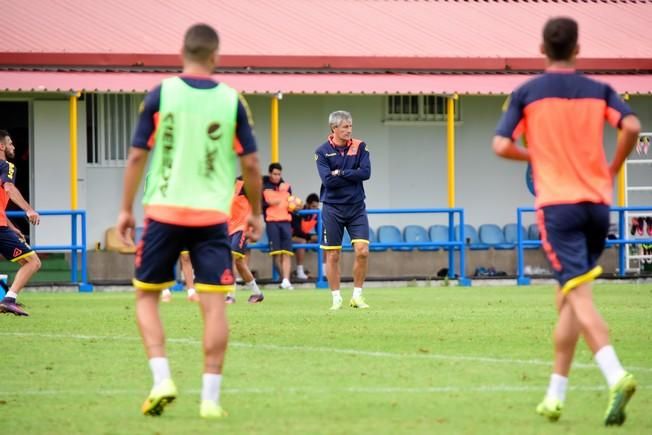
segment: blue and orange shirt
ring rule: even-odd
[[[8,226],[7,217],[5,211],[10,198],[8,194],[4,188],[5,183],[10,183],[15,184],[16,172],[15,165],[5,160],[0,160],[0,205],[2,208],[2,213],[0,213],[0,226],[4,227]]]
[[[292,192],[291,186],[282,179],[278,184],[273,183],[268,176],[264,176],[262,185],[263,193],[263,211],[266,222],[291,222],[291,215],[288,209],[288,199]],[[278,204],[273,205],[271,204],[280,201]]]
[[[496,135],[514,140],[524,133],[531,159],[536,196],[536,206],[590,202],[609,205],[612,201],[613,183],[604,149],[603,136],[605,121],[616,128],[620,126],[622,118],[633,113],[631,109],[609,85],[595,81],[570,69],[550,69],[543,74],[527,82],[512,93],[507,103],[505,112],[497,127]]]
[[[239,231],[245,231],[247,226],[247,222],[252,210],[244,189],[244,182],[241,176],[236,179],[235,189],[231,207],[231,211],[228,223],[228,233],[231,235]]]
[[[329,204],[355,204],[365,200],[363,181],[368,180],[371,174],[371,166],[369,152],[365,143],[356,139],[352,139],[344,146],[338,146],[333,143],[332,136],[329,136],[327,141],[317,148],[315,155],[317,167],[322,183],[320,191],[321,202]],[[332,175],[333,170],[340,170],[340,175]]]

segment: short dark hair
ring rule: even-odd
[[[9,135],[8,131],[0,129],[0,142],[4,141],[7,136],[9,136]]]
[[[570,18],[564,17],[558,17],[549,19],[544,27],[543,32],[544,51],[547,57],[552,60],[564,61],[570,59],[577,44],[578,38],[578,25],[576,21]]]
[[[276,162],[272,163],[271,163],[268,168],[268,173],[271,173],[273,170],[277,170],[282,171],[282,167],[280,163]]]
[[[319,197],[320,196],[315,193],[312,193],[308,195],[306,199],[306,204],[309,204],[314,202],[318,202],[320,201]]]
[[[210,59],[219,48],[219,37],[216,31],[210,25],[200,23],[192,26],[185,32],[183,47],[183,54],[185,58],[191,61],[195,61],[202,62]]]

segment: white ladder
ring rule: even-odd
[[[633,206],[640,205],[652,205],[652,132],[641,132],[639,136],[636,149],[632,153],[626,161],[624,166],[625,190],[625,207],[629,206],[632,199],[635,201]],[[639,272],[642,268],[644,263],[648,262],[652,263],[652,255],[643,255],[643,248],[641,244],[626,246],[626,271],[632,271]],[[647,239],[652,238],[652,236],[647,235],[647,223],[644,222],[643,235],[633,234],[632,236],[630,231],[632,218],[652,216],[652,211],[647,212],[625,212],[625,239]],[[636,184],[632,185],[630,178],[635,171],[639,179],[644,178],[643,184]],[[638,145],[647,142],[647,147]],[[646,171],[647,175],[643,172]]]

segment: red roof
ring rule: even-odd
[[[529,75],[503,74],[305,74],[218,74],[215,78],[226,83],[247,94],[273,94],[279,92],[290,94],[466,94],[508,94],[516,87],[533,76]],[[0,71],[0,91],[27,92],[146,92],[170,74],[160,73],[129,73],[6,71]],[[652,75],[600,75],[594,78],[610,83],[619,93],[642,94],[652,93]]]
[[[201,21],[214,25],[220,33],[222,41],[222,65],[228,67],[391,69],[418,69],[499,70],[540,69],[543,64],[538,49],[542,24],[551,16],[564,15],[574,17],[580,23],[581,69],[652,70],[652,50],[649,27],[652,20],[652,4],[641,0],[619,1],[582,0],[554,1],[491,1],[330,0],[326,1],[292,0],[194,0],[187,2],[172,0],[31,0],[7,2],[3,6],[3,27],[0,42],[0,65],[111,65],[177,66],[182,34],[189,25]]]

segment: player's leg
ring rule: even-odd
[[[29,315],[21,306],[17,301],[18,295],[31,278],[41,267],[41,263],[38,256],[24,240],[20,239],[15,232],[6,227],[0,227],[0,253],[6,258],[13,262],[20,264],[21,266],[16,275],[4,298],[0,302],[0,312],[10,313],[21,316],[27,316]]]
[[[228,338],[228,326],[226,316],[225,294],[235,289],[234,276],[232,270],[231,248],[227,234],[226,224],[212,226],[193,229],[194,236],[190,246],[190,255],[192,264],[195,271],[195,287],[199,294],[201,311],[204,322],[203,347],[204,351],[204,367],[201,398],[200,416],[204,418],[219,418],[226,415],[220,405],[220,396],[222,373]]]
[[[304,280],[309,279],[305,272],[304,268],[305,252],[306,252],[305,248],[295,248],[294,250],[296,265],[296,275],[297,279]],[[292,239],[293,243],[303,244],[307,243],[307,239],[297,236],[293,236]]]
[[[270,250],[269,255],[273,257],[274,266],[279,274],[281,274],[281,278],[283,278],[283,266],[281,256],[283,253],[282,245],[281,230],[279,222],[272,222],[266,222],[266,230],[268,237]]]
[[[354,288],[350,306],[356,308],[369,308],[369,305],[365,303],[362,294],[364,282],[368,271],[369,243],[369,227],[367,214],[363,202],[353,213],[351,218],[347,223],[346,227],[351,237],[352,243],[354,247],[355,256],[353,268]]]
[[[280,258],[282,279],[281,288],[283,289],[292,290],[293,287],[290,281],[291,265],[291,257],[294,256],[292,249],[291,222],[279,222],[279,228],[281,243],[281,253]]]
[[[166,405],[170,403],[176,398],[177,390],[172,379],[165,348],[165,336],[158,308],[159,296],[160,291],[174,285],[174,268],[178,257],[179,243],[183,235],[180,231],[180,227],[147,220],[145,224],[145,229],[136,254],[136,268],[133,283],[136,290],[136,312],[137,322],[152,373],[153,379],[153,386],[141,409],[144,415],[158,416],[162,413]]]
[[[198,302],[199,298],[194,287],[194,273],[190,259],[189,252],[186,250],[180,252],[181,253],[179,258],[181,269],[186,286],[187,292],[187,299],[192,302]]]
[[[262,292],[258,286],[253,274],[249,269],[246,255],[247,251],[247,240],[243,231],[238,231],[231,235],[231,252],[234,259],[235,266],[240,276],[243,280],[247,288],[251,289],[252,293],[247,301],[250,303],[258,303],[263,301],[264,297]]]
[[[323,224],[322,237],[320,248],[323,250],[326,257],[326,273],[328,282],[332,297],[332,303],[331,310],[340,310],[343,301],[340,290],[340,259],[342,239],[344,227],[342,221],[338,215],[337,208],[329,204],[324,203],[322,210],[322,220]]]
[[[558,321],[554,331],[554,366],[547,392],[543,401],[537,406],[537,412],[552,421],[556,421],[560,418],[566,394],[568,383],[568,377],[576,346],[581,332],[579,323],[574,313],[570,304],[566,303],[564,296],[558,286],[556,293],[556,303],[559,315]]]

